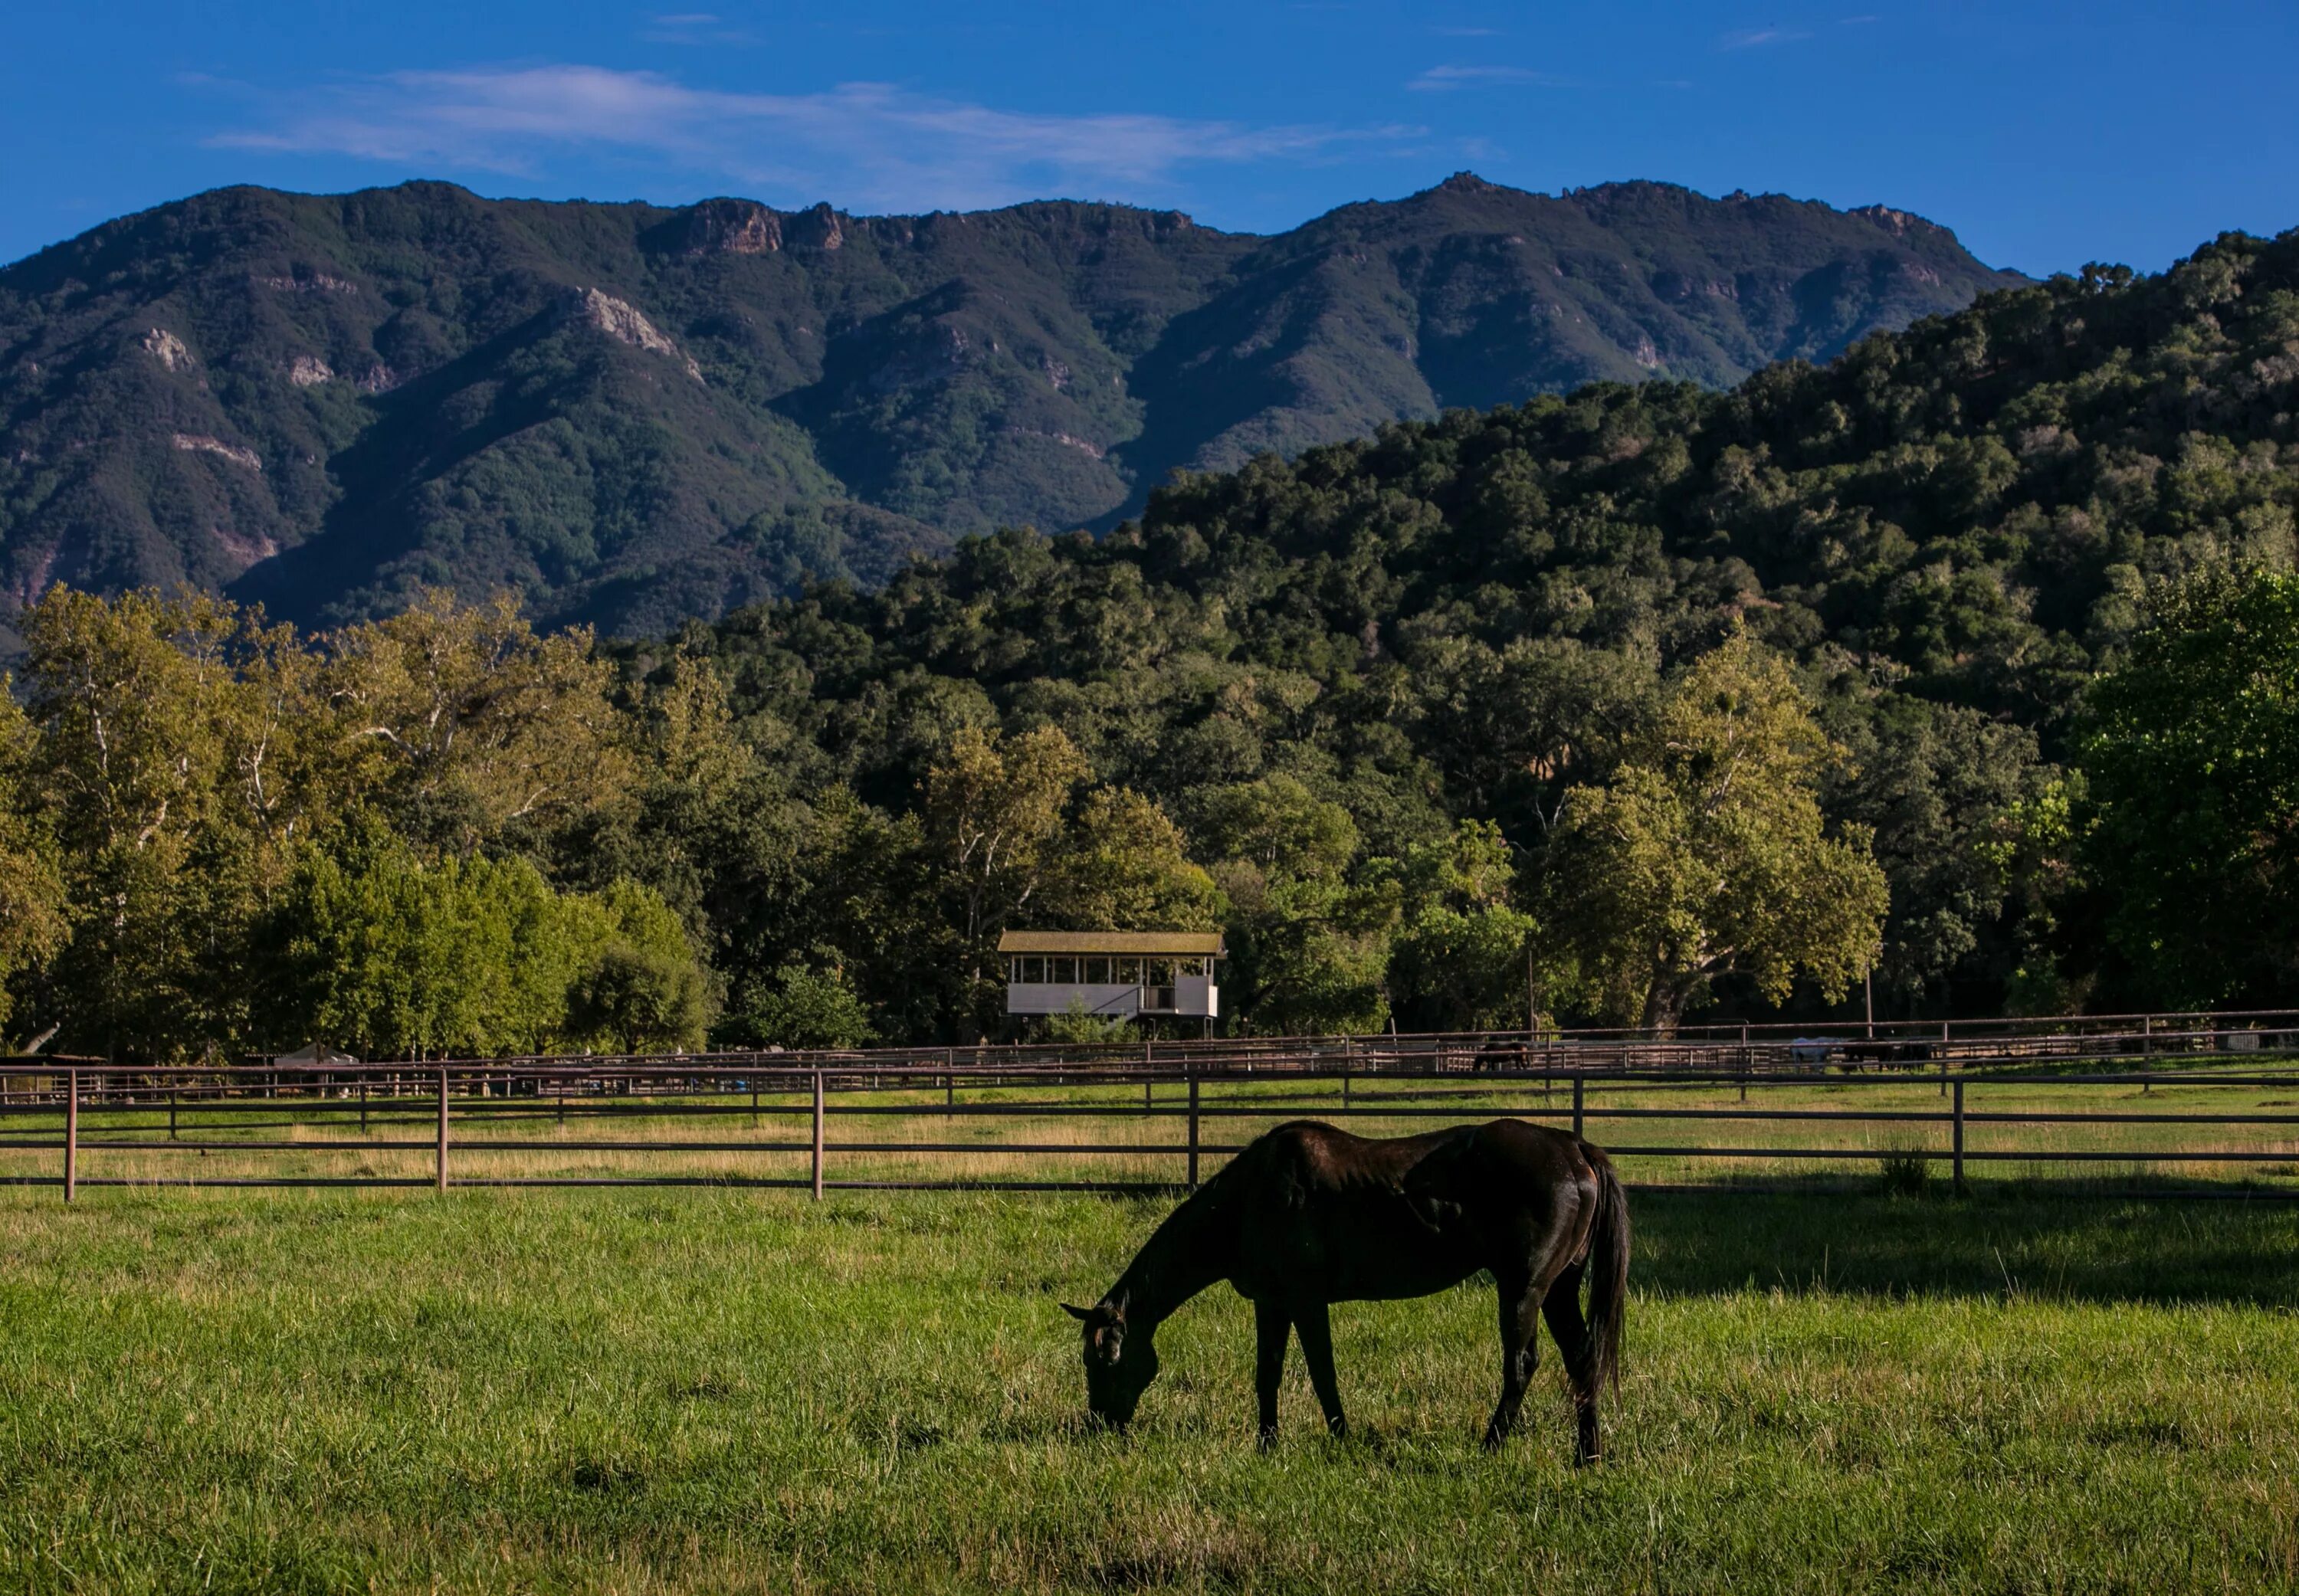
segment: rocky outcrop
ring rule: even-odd
[[[258,286],[282,292],[354,294],[360,291],[355,284],[325,274],[315,274],[310,277],[279,276],[259,276],[250,279]]]
[[[776,212],[756,202],[726,198],[702,201],[687,211],[680,252],[692,257],[721,254],[752,255],[776,252],[783,247],[782,220]]]
[[[788,219],[784,230],[788,242],[793,246],[835,250],[841,248],[844,241],[842,218],[826,202]]]
[[[174,449],[184,451],[212,454],[253,471],[261,472],[263,464],[252,450],[229,444],[212,436],[178,433],[173,435],[172,442]]]
[[[290,363],[286,372],[289,382],[299,388],[315,386],[333,379],[336,374],[325,361],[310,355],[296,355]]]
[[[189,368],[195,363],[188,347],[172,333],[157,327],[149,330],[142,341],[142,347],[169,370],[174,371]]]
[[[279,547],[272,537],[261,532],[249,533],[229,526],[219,525],[211,528],[212,535],[228,558],[242,570],[278,554]]]
[[[401,380],[399,375],[389,366],[379,361],[371,365],[352,379],[354,387],[363,393],[377,394],[387,392],[398,385]]]
[[[704,381],[698,365],[633,306],[593,287],[573,291],[563,304],[561,321],[582,323],[623,343],[681,361],[690,376],[699,383]]]
[[[1042,438],[1063,446],[1077,450],[1096,459],[1105,459],[1106,451],[1091,441],[1064,432],[1019,427],[1011,427],[1007,429],[1013,435]]]

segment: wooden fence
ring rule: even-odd
[[[1619,1033],[1293,1038],[1068,1047],[892,1049],[888,1051],[160,1069],[63,1059],[0,1063],[0,1182],[61,1187],[66,1201],[94,1185],[320,1186],[713,1185],[780,1187],[1153,1191],[1191,1188],[1261,1128],[1310,1116],[1384,1135],[1508,1114],[1566,1127],[1606,1147],[1640,1185],[1733,1178],[1807,1184],[1827,1169],[1888,1165],[1917,1180],[1935,1169],[1959,1189],[1980,1173],[2079,1172],[2123,1187],[2299,1194],[2299,1013],[2137,1017],[2139,1023],[1991,1021],[1841,1033],[1755,1027],[1661,1040]]]

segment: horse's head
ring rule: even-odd
[[[1146,1327],[1129,1335],[1124,1311],[1106,1300],[1091,1309],[1063,1303],[1064,1310],[1080,1321],[1090,1413],[1094,1421],[1122,1431],[1130,1422],[1141,1394],[1159,1371],[1152,1329]]]

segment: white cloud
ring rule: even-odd
[[[1481,85],[1506,85],[1553,87],[1570,87],[1568,80],[1546,73],[1521,67],[1461,65],[1447,64],[1426,69],[1404,86],[1409,90],[1423,92],[1442,92]]]
[[[755,36],[740,29],[726,27],[718,13],[697,12],[653,14],[649,20],[651,24],[639,37],[649,42],[692,45],[753,45],[759,42]]]
[[[1718,48],[1731,51],[1803,40],[1811,37],[1807,31],[1775,26],[1760,29],[1747,29],[1727,33],[1718,39]]]
[[[576,152],[656,161],[757,186],[765,197],[800,201],[834,194],[842,204],[905,211],[992,206],[1052,194],[1100,197],[1158,194],[1191,164],[1316,160],[1417,135],[1419,128],[1249,125],[1120,112],[1067,115],[1010,112],[876,83],[851,83],[810,95],[739,93],[691,87],[664,75],[570,63],[388,74],[276,98],[260,125],[227,130],[209,142],[243,149],[342,154],[393,164],[535,176],[552,155]]]

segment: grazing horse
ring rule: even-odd
[[[1506,1119],[1398,1139],[1365,1139],[1314,1121],[1286,1124],[1258,1137],[1165,1220],[1110,1290],[1091,1309],[1062,1304],[1081,1323],[1090,1410],[1096,1422],[1124,1428],[1158,1369],[1155,1331],[1185,1301],[1223,1279],[1256,1304],[1259,1440],[1266,1448],[1276,1439],[1278,1394],[1289,1333],[1295,1331],[1330,1432],[1347,1433],[1332,1360],[1328,1311],[1332,1302],[1413,1297],[1442,1291],[1486,1269],[1498,1285],[1502,1392],[1482,1440],[1497,1448],[1513,1427],[1536,1363],[1536,1315],[1545,1316],[1571,1382],[1577,1413],[1577,1461],[1598,1459],[1598,1390],[1616,1379],[1629,1260],[1630,1223],[1621,1184],[1605,1154],[1573,1135]],[[1579,1300],[1584,1274],[1590,1288],[1587,1319]]]

